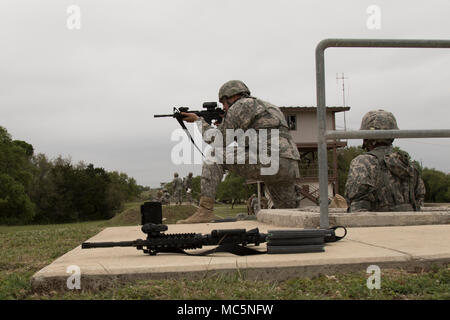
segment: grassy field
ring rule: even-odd
[[[11,227],[0,226],[0,299],[450,299],[450,272],[448,268],[435,268],[426,272],[420,271],[413,273],[400,270],[382,270],[381,290],[369,290],[366,286],[367,274],[363,273],[337,274],[333,276],[321,276],[311,279],[298,278],[285,281],[248,280],[244,271],[229,275],[216,275],[207,277],[201,280],[154,280],[138,281],[126,284],[116,284],[107,289],[99,291],[61,291],[33,292],[29,281],[33,274],[63,254],[72,249],[107,226],[130,225],[139,224],[140,218],[138,212],[140,203],[129,203],[124,212],[110,220],[68,224],[50,225],[17,226]],[[164,206],[163,216],[168,224],[188,216],[196,209],[188,206]],[[239,205],[235,210],[223,205],[217,207],[216,214],[223,217],[234,216],[238,213],[245,212],[245,207]]]
[[[235,205],[233,209],[231,209],[231,205],[221,204],[217,204],[219,205],[215,205],[214,211],[215,215],[220,216],[218,217],[224,218],[235,217],[237,214],[242,213],[247,214],[247,209],[246,205],[241,204],[237,205]]]

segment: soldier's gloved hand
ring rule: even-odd
[[[181,114],[183,117],[183,119],[181,120],[188,122],[194,122],[198,120],[199,118],[199,116],[198,116],[194,113],[181,112]]]
[[[223,118],[219,121],[220,120],[213,120],[211,123],[216,126],[217,126],[224,121],[223,120],[225,114],[221,114],[220,117]]]

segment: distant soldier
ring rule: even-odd
[[[170,200],[171,196],[167,189],[164,189],[163,192],[162,200],[162,204],[170,204]]]
[[[253,198],[251,202],[251,206],[253,213],[253,214],[257,214],[260,208],[258,206],[258,197],[257,196],[253,197]]]
[[[157,201],[162,202],[163,194],[162,190],[158,190],[157,193]]]
[[[178,177],[178,173],[174,173],[174,178],[172,182],[173,192],[174,199],[177,205],[180,204],[182,204],[182,195],[183,183],[182,179]]]
[[[253,215],[256,213],[253,210],[253,205],[252,207],[253,199],[256,198],[256,194],[252,194],[252,195],[247,201],[247,209],[248,215]]]
[[[397,152],[393,150],[392,143],[394,139],[364,139],[363,148],[368,151],[352,160],[345,188],[345,197],[349,206],[348,212],[363,211],[419,211],[425,197],[425,187],[417,169],[411,162],[408,155],[404,152]],[[396,119],[392,113],[382,110],[375,110],[369,112],[363,117],[360,130],[398,130]]]
[[[258,211],[258,196],[257,198],[256,194],[253,194],[251,198],[249,199],[248,208],[248,214],[255,215],[257,214],[259,210],[268,208],[268,200],[265,196],[261,196],[260,201],[260,206]]]
[[[186,191],[187,201],[190,203],[192,203],[192,182],[193,174],[191,171],[185,179],[184,182],[184,187]]]
[[[267,209],[268,207],[268,199],[264,196],[261,197],[260,209]]]

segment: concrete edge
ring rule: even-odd
[[[221,275],[238,274],[246,279],[253,280],[276,281],[281,281],[296,278],[310,278],[322,275],[333,275],[341,273],[356,272],[365,271],[369,265],[376,265],[382,269],[400,269],[410,271],[430,270],[433,266],[445,266],[450,264],[450,257],[438,257],[429,259],[421,257],[416,257],[401,261],[396,260],[388,261],[379,261],[375,259],[363,262],[327,264],[329,265],[316,264],[299,266],[276,267],[264,268],[232,268],[218,269],[203,271],[181,272],[136,273],[116,274],[99,274],[81,275],[81,286],[83,290],[96,290],[114,287],[133,281],[148,280],[182,279],[199,280]],[[31,282],[33,292],[43,292],[53,290],[67,291],[67,278],[57,277],[32,277]]]

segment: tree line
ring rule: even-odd
[[[50,161],[45,154],[34,154],[33,146],[25,141],[13,140],[5,128],[0,126],[0,224],[55,223],[108,219],[112,217],[116,211],[121,209],[124,203],[138,197],[144,188],[138,185],[134,178],[128,177],[125,173],[109,172],[92,164],[79,163],[73,165],[70,159],[59,157]]]

